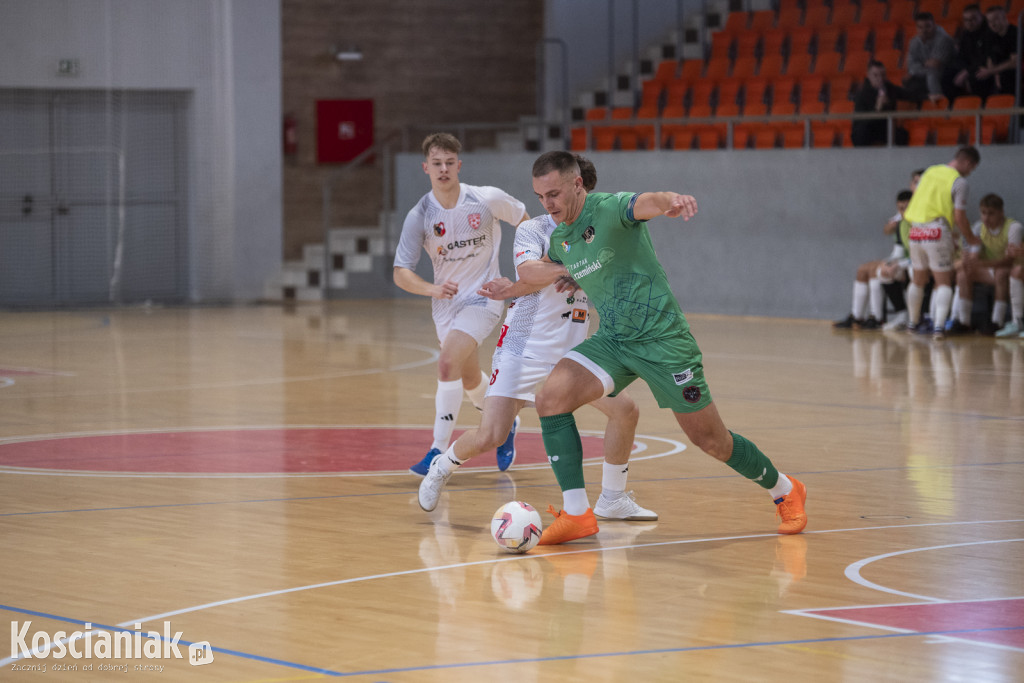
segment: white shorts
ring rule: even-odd
[[[953,270],[953,263],[954,245],[951,228],[945,219],[940,218],[928,223],[920,224],[912,224],[909,234],[911,260],[914,270],[929,270],[933,272],[947,272]]]
[[[479,344],[490,335],[501,318],[504,307],[504,301],[488,301],[486,306],[465,306],[457,311],[453,316],[440,321],[435,317],[434,321],[439,342],[443,343],[450,332],[457,330],[469,335]]]
[[[493,356],[490,382],[485,395],[518,399],[533,403],[538,384],[545,380],[554,368],[554,364],[547,362],[506,353],[499,347]]]

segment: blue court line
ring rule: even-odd
[[[240,651],[210,646],[213,652],[334,677],[345,677],[415,672],[515,664],[527,664],[574,660],[712,651],[738,649],[865,641],[914,637],[959,636],[982,633],[994,633],[1024,630],[1024,626],[900,633],[872,634],[868,635],[738,643],[583,654],[440,664],[384,669],[372,669],[346,672],[312,666]],[[83,626],[89,622],[94,629],[116,632],[139,633],[132,630],[20,608],[0,604],[0,610],[29,615]],[[187,648],[193,642],[178,640],[179,644]],[[157,640],[167,640],[158,634]],[[147,634],[141,634],[148,638],[153,638]]]
[[[229,501],[214,501],[89,508],[0,513],[0,517],[21,516],[152,509],[268,503],[293,502],[402,495],[411,495],[415,490],[402,490],[376,493],[367,493],[261,499],[248,499]],[[890,471],[912,471],[985,467],[999,467],[1024,465],[1024,461],[970,463],[921,467],[886,467],[788,472],[794,475],[853,474]],[[632,483],[655,483],[681,481],[694,481],[736,478],[734,473],[686,477],[637,479],[631,479]],[[494,490],[503,486],[501,483],[494,486],[487,486],[467,488],[449,488],[448,492],[473,492]],[[516,485],[518,489],[554,488],[557,484],[530,484]],[[0,469],[0,475],[5,473]]]

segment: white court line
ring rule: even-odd
[[[969,542],[934,546],[902,550],[870,557],[848,565],[844,572],[846,577],[855,583],[870,589],[901,596],[932,602],[944,602],[941,598],[919,595],[886,587],[868,580],[861,575],[861,569],[871,563],[883,559],[919,552],[969,546],[1024,541],[1024,537],[1014,539],[1006,539]]]
[[[45,476],[68,476],[102,478],[206,479],[259,479],[409,476],[409,469],[365,472],[310,472],[198,473],[164,472],[115,472],[24,467],[0,465],[0,473]],[[370,424],[366,425],[256,425],[203,427],[203,426],[125,430],[112,430],[56,433],[26,436],[0,437],[0,445],[41,441],[108,436],[174,433],[235,431],[335,430],[377,429],[404,430],[431,430],[429,425]],[[667,438],[638,434],[633,438],[666,443],[669,450],[637,456],[649,449],[646,443],[636,443],[637,448],[630,457],[630,462],[661,458],[685,451],[687,447],[682,442]],[[514,471],[549,469],[550,464],[543,462],[534,464],[516,466]],[[602,455],[584,459],[583,466],[592,466],[604,463]],[[493,465],[459,468],[467,472],[493,471]],[[603,436],[604,432],[595,430],[580,430],[582,436]],[[540,433],[538,430],[523,429],[520,433]],[[475,427],[470,425],[455,428],[468,430]]]
[[[180,615],[270,597],[379,579],[383,579],[506,562],[536,560],[547,554],[522,554],[468,562],[383,573],[282,589],[210,602],[121,622],[115,625],[123,628]],[[777,533],[768,533],[712,538],[691,539],[595,548],[559,552],[559,556],[618,550],[720,542],[764,538],[779,538]],[[804,532],[804,535],[821,535],[837,533],[928,527],[940,527],[1016,523],[1024,522],[1024,519],[1007,519],[957,522],[920,523],[894,526],[863,527]],[[0,660],[0,667],[23,658],[19,655]]]

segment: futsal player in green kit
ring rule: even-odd
[[[545,448],[563,495],[563,510],[548,509],[557,518],[543,532],[540,544],[552,545],[598,533],[598,527],[585,490],[580,437],[573,414],[576,409],[603,396],[617,393],[639,377],[646,381],[661,407],[670,409],[688,438],[698,447],[768,491],[776,504],[781,534],[799,534],[806,525],[806,486],[778,471],[773,464],[752,442],[726,429],[707,388],[701,354],[657,257],[645,221],[658,216],[690,218],[698,212],[695,198],[671,192],[641,193],[586,193],[574,156],[561,150],[542,154],[533,165],[533,188],[545,209],[559,225],[552,235],[547,260],[562,264],[585,292],[600,314],[599,330],[564,356],[535,397]]]

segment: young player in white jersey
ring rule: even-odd
[[[492,372],[479,428],[466,432],[439,457],[434,460],[419,488],[419,503],[426,512],[434,509],[452,473],[467,460],[495,446],[518,420],[518,412],[528,403],[532,403],[536,387],[567,352],[587,337],[589,325],[588,301],[585,294],[567,277],[540,289],[502,278],[488,283],[480,290],[500,299],[515,297],[509,308],[492,361]],[[609,417],[603,445],[605,456],[602,493],[594,509],[596,515],[606,519],[657,520],[657,514],[638,505],[626,488],[629,458],[639,414],[636,404],[624,392],[612,397],[604,397],[590,404]],[[518,273],[530,268],[552,268],[552,264],[539,261],[548,250],[551,234],[557,226],[549,215],[523,222],[517,229],[514,244],[514,262]],[[577,155],[585,185],[592,189],[596,183],[596,170],[591,162]]]
[[[463,184],[459,180],[461,143],[451,134],[435,133],[426,137],[422,145],[424,155],[423,170],[430,177],[431,189],[407,215],[396,252],[394,264],[394,282],[403,290],[432,298],[432,315],[441,348],[439,359],[432,446],[424,458],[409,470],[423,477],[434,458],[448,447],[458,416],[464,390],[476,407],[482,409],[487,383],[477,356],[478,344],[492,332],[501,315],[503,303],[490,301],[476,292],[483,284],[500,276],[498,264],[502,221],[515,225],[529,218],[523,203],[498,188]],[[499,469],[506,470],[514,458],[514,431],[508,433],[497,453]],[[433,268],[433,282],[428,282],[415,272],[422,250],[429,255]]]

